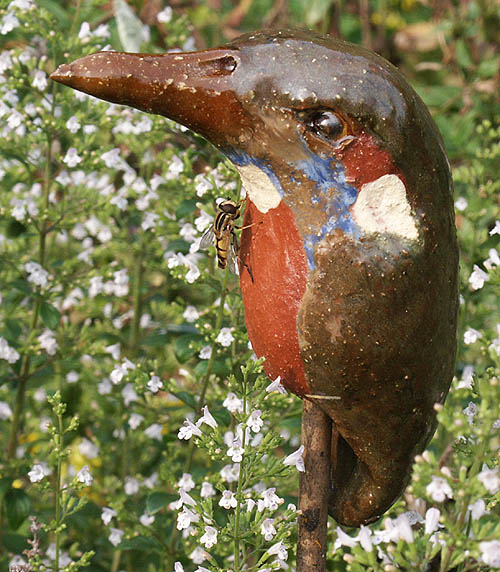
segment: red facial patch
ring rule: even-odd
[[[306,288],[308,269],[302,240],[297,229],[293,212],[282,201],[278,206],[264,214],[259,211],[248,198],[243,225],[247,228],[242,231],[240,254],[240,281],[245,309],[245,321],[250,340],[257,356],[266,358],[264,365],[265,372],[272,380],[281,375],[281,382],[292,392],[302,396],[308,392],[303,363],[300,356],[296,319],[300,304]]]

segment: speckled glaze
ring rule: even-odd
[[[249,335],[256,353],[266,357],[265,370],[272,379],[278,375],[290,390],[318,404],[333,419],[333,483],[329,511],[339,523],[355,526],[376,520],[401,494],[408,482],[413,459],[427,444],[435,429],[434,404],[444,402],[452,376],[455,361],[458,253],[455,235],[450,171],[441,139],[425,106],[397,69],[380,57],[360,47],[305,32],[285,31],[246,35],[221,48],[184,54],[149,55],[108,52],[91,55],[59,68],[51,78],[98,97],[169,117],[204,135],[233,161],[243,174],[259,172],[258,183],[250,183],[241,242],[240,278]],[[336,112],[347,129],[339,139],[327,139],[310,130],[304,116],[316,110]],[[263,208],[262,196],[267,192],[277,197],[277,206]],[[394,202],[385,206],[381,193],[378,205],[375,191],[380,188]]]

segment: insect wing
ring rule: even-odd
[[[239,275],[238,260],[238,252],[239,250],[236,235],[232,233],[230,246],[228,250],[227,263],[230,271],[235,275]]]
[[[210,225],[210,226],[205,232],[202,237],[200,241],[200,248],[202,249],[206,249],[210,246],[214,244],[215,241],[215,237],[213,225]]]

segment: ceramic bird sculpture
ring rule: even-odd
[[[435,429],[435,404],[444,402],[451,380],[455,361],[458,261],[449,166],[439,133],[425,105],[395,67],[381,57],[361,47],[307,32],[275,31],[245,35],[220,48],[197,52],[156,55],[100,52],[59,67],[51,78],[102,99],[169,117],[203,135],[235,163],[247,193],[240,252],[240,279],[248,333],[257,356],[265,356],[265,369],[271,380],[279,376],[290,391],[317,404],[333,420],[334,436],[329,513],[340,523],[355,526],[378,519],[407,487],[414,457],[424,449]]]

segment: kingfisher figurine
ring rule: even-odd
[[[156,55],[100,52],[61,66],[51,76],[53,80],[103,99],[169,117],[204,136],[233,162],[241,176],[247,194],[240,248],[240,279],[247,330],[256,355],[265,357],[265,371],[272,380],[279,376],[287,389],[319,406],[332,420],[332,482],[328,511],[340,523],[356,527],[378,519],[402,493],[409,481],[414,456],[424,449],[436,427],[435,404],[444,402],[455,367],[458,253],[454,222],[451,176],[441,137],[426,107],[398,70],[383,58],[359,46],[306,31],[272,31],[245,35],[222,47],[197,52]]]

